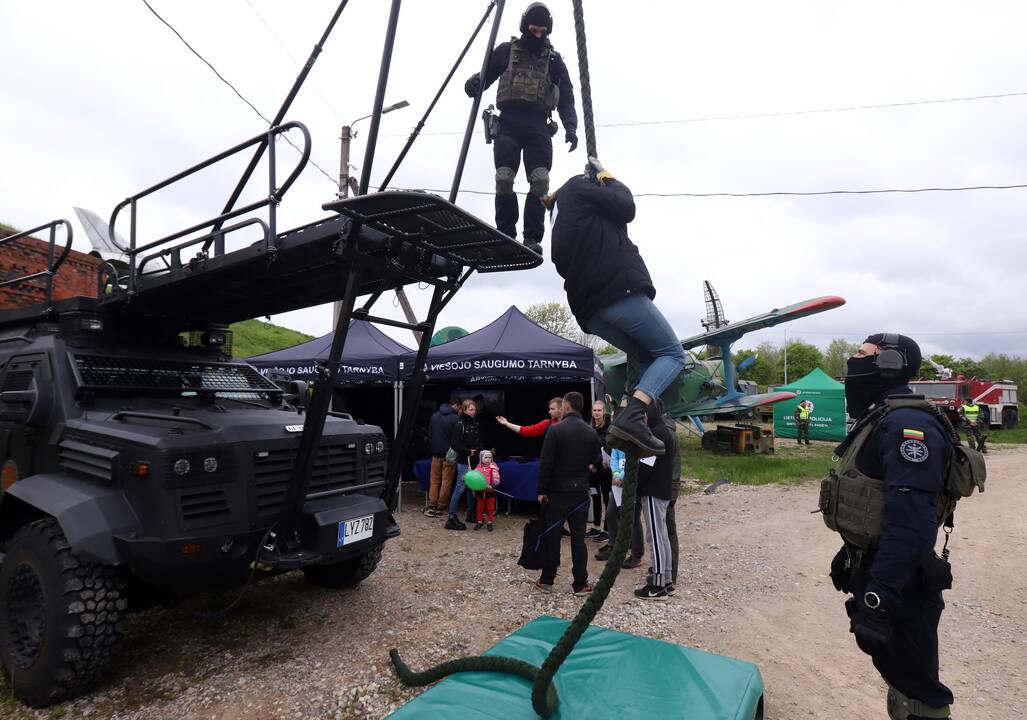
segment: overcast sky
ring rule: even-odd
[[[739,347],[797,337],[825,346],[835,336],[857,341],[870,332],[888,329],[912,335],[930,352],[980,356],[990,351],[1027,354],[1027,189],[890,195],[745,198],[639,197],[637,218],[628,228],[654,275],[658,304],[682,338],[700,331],[703,279],[713,282],[732,321],[816,295],[841,294],[849,304],[837,310],[745,337]],[[1026,6],[1023,2],[698,3],[605,1],[585,3],[595,115],[598,124],[703,118],[1027,92]],[[0,2],[0,169],[0,220],[22,228],[72,214],[73,204],[108,217],[116,202],[263,130],[265,124],[137,0],[93,2]],[[598,149],[605,166],[637,193],[801,191],[1027,183],[1027,96],[896,108],[598,129]],[[337,5],[334,0],[283,3],[266,0],[151,0],[154,7],[267,117],[273,116]],[[371,111],[389,3],[384,0],[352,0],[287,118],[304,121],[313,134],[313,159],[333,177],[338,175],[339,126]],[[486,7],[485,0],[405,0],[386,101],[409,100],[411,107],[385,116],[371,183],[382,178]],[[410,188],[449,188],[469,105],[461,83],[480,66],[488,25],[424,130],[406,162],[392,185]],[[549,263],[533,271],[474,277],[447,308],[439,323],[477,329],[514,304],[564,299],[561,282]],[[217,213],[233,186],[233,165],[140,206],[142,233],[170,232]],[[320,205],[334,196],[333,182],[311,165],[283,202],[280,228],[303,224],[324,215]],[[462,187],[490,192],[494,187],[491,151],[478,134],[473,141]],[[578,87],[571,3],[553,0],[555,48],[563,54]],[[274,322],[320,336],[330,329],[330,311],[319,307],[272,318]],[[584,144],[570,155],[557,137],[553,178],[558,183],[584,166]],[[462,194],[461,205],[491,222],[492,197]],[[515,34],[524,3],[511,2],[501,22],[500,40]],[[366,121],[358,125],[352,163],[361,165]],[[427,291],[410,290],[416,309],[427,305]],[[296,153],[282,145],[279,162],[284,169]],[[77,225],[77,248],[90,249]]]

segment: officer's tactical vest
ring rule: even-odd
[[[810,417],[811,412],[808,408],[804,407],[800,407],[798,411],[798,419],[801,421],[808,421]]]
[[[963,415],[966,420],[971,423],[976,423],[980,412],[979,406],[975,403],[967,405],[963,405],[962,408]]]
[[[558,87],[550,80],[550,64],[553,52],[548,42],[536,53],[522,46],[516,38],[511,38],[508,68],[499,77],[497,93],[497,105],[500,110],[517,107],[549,112],[557,108],[559,93]]]
[[[934,405],[921,396],[907,395],[886,398],[884,406],[873,412],[853,430],[854,435],[846,445],[837,465],[821,483],[819,507],[828,528],[839,533],[847,544],[867,552],[875,550],[881,534],[885,500],[885,480],[869,477],[857,469],[856,462],[863,447],[887,413],[898,408],[914,408],[923,410],[941,419],[949,437],[951,449],[944,474],[944,490],[937,496],[938,524],[942,524],[951,518],[959,498],[970,496],[975,488],[983,493],[986,474],[984,457],[976,450],[963,446],[947,418]]]

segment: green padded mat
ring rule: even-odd
[[[750,663],[676,645],[591,625],[554,678],[561,699],[553,720],[612,719],[695,718],[705,720],[749,720],[762,717],[763,680],[757,667]],[[467,672],[450,676],[418,696],[389,716],[390,720],[445,718],[504,720],[537,719],[531,706],[529,681],[510,674]],[[569,623],[554,617],[542,616],[507,637],[484,654],[510,656],[540,666]]]

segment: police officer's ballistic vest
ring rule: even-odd
[[[558,87],[550,80],[550,64],[552,56],[552,49],[548,42],[537,52],[532,52],[525,47],[514,37],[510,44],[510,55],[507,69],[499,76],[497,92],[497,107],[501,110],[512,108],[524,108],[550,112],[557,107],[559,92]]]
[[[961,409],[964,417],[969,423],[976,423],[979,417],[980,409],[976,403],[970,403],[968,404],[964,404]]]
[[[808,421],[810,417],[811,412],[809,408],[805,406],[800,405],[798,409],[798,419],[801,421]]]
[[[847,544],[866,552],[875,550],[879,542],[884,514],[885,494],[885,480],[867,476],[857,468],[856,462],[863,447],[887,413],[898,408],[919,408],[943,420],[951,445],[951,451],[944,475],[944,489],[937,497],[939,527],[952,516],[959,497],[968,497],[975,488],[983,493],[986,474],[983,456],[978,452],[961,444],[958,436],[945,416],[934,405],[920,396],[906,395],[886,398],[885,404],[853,429],[854,435],[847,444],[837,466],[821,483],[819,509],[828,528],[839,533]]]

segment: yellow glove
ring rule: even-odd
[[[614,179],[614,176],[606,170],[603,167],[597,158],[593,157],[589,157],[588,160],[589,170],[589,174],[593,181],[601,185],[605,184],[605,181],[609,179]]]

